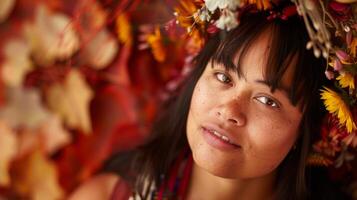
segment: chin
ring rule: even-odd
[[[239,176],[238,171],[239,167],[235,165],[230,160],[229,164],[228,162],[221,159],[216,159],[212,157],[213,153],[211,153],[203,152],[203,156],[198,152],[193,152],[193,158],[195,165],[199,167],[199,168],[212,175],[223,178],[231,179],[238,178]],[[207,155],[211,155],[212,156],[207,156]]]
[[[223,170],[215,170],[209,171],[209,170],[208,168],[207,172],[213,175],[221,178],[230,179],[234,179],[238,178],[236,174],[232,174],[231,172]]]
[[[235,179],[239,177],[240,176],[235,173],[231,173],[235,171],[233,171],[224,167],[217,167],[205,166],[201,166],[198,164],[197,164],[200,168],[204,170],[208,173],[214,176],[227,179]]]

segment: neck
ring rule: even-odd
[[[237,197],[242,200],[250,200],[271,199],[274,193],[275,173],[271,173],[265,176],[261,177],[246,179],[228,179],[212,175],[203,169],[199,167],[195,164],[193,164],[191,178],[188,190],[186,199],[191,200],[198,200],[202,199],[206,200],[221,199],[225,199],[230,200],[237,199]]]

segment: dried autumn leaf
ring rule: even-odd
[[[54,153],[66,145],[68,145],[71,141],[70,133],[63,127],[62,122],[59,116],[55,115],[53,115],[50,117],[40,126],[39,131],[42,140],[41,142],[44,146],[46,153],[50,154]]]
[[[350,134],[345,138],[344,137],[343,142],[348,146],[352,146],[353,148],[357,147],[357,135],[355,132]]]
[[[54,200],[63,199],[64,193],[58,182],[58,175],[55,164],[50,160],[39,150],[35,150],[29,155],[17,161],[12,172],[13,183],[13,187],[17,193],[24,197],[34,200]]]
[[[18,132],[17,134],[18,146],[18,150],[17,157],[21,157],[29,155],[35,149],[39,146],[39,141],[40,143],[39,137],[39,133],[32,129],[25,129],[23,130]]]
[[[27,22],[24,27],[24,31],[27,38],[31,45],[33,53],[34,58],[38,64],[43,65],[48,65],[52,63],[57,59],[61,60],[66,59],[73,55],[73,53],[79,49],[79,40],[74,28],[71,23],[70,18],[62,14],[58,13],[51,13],[44,5],[40,5],[37,7],[35,20],[33,23]]]
[[[357,56],[357,38],[353,38],[353,39],[350,45],[350,51],[352,56],[355,57]]]
[[[9,88],[6,92],[6,105],[0,108],[0,118],[7,122],[10,126],[15,127],[20,127],[35,128],[41,123],[46,120],[49,115],[49,112],[43,106],[40,99],[40,95],[38,91],[34,89],[16,88]]]
[[[5,21],[10,14],[16,2],[15,0],[1,0],[0,3],[0,23]]]
[[[31,71],[32,67],[32,63],[30,59],[30,48],[24,40],[20,39],[14,39],[6,43],[4,47],[4,54],[5,60],[2,66],[1,70],[2,79],[6,85],[12,87],[16,87],[21,85],[25,76],[27,72]]]
[[[16,154],[17,150],[17,139],[15,134],[7,124],[1,121],[0,122],[0,186],[7,186],[10,184],[9,165],[12,160]]]
[[[86,44],[87,41],[91,40],[92,36],[93,38],[93,33],[97,32],[105,26],[107,22],[108,12],[102,8],[101,4],[98,1],[94,0],[90,0],[88,1],[80,1],[76,2],[78,3],[74,12],[77,17],[76,18],[75,17],[73,22],[82,40]]]
[[[23,156],[27,154],[32,151],[39,146],[43,149],[46,154],[51,155],[63,147],[67,145],[71,142],[71,137],[67,130],[63,128],[62,122],[59,116],[51,114],[47,119],[40,124],[38,128],[34,129],[25,129],[18,133],[18,156]]]
[[[118,51],[118,45],[116,40],[114,36],[111,34],[105,29],[104,29],[97,33],[97,34],[88,44],[83,50],[82,55],[83,55],[82,60],[84,61],[91,66],[96,69],[102,69],[112,62],[116,55]]]
[[[58,114],[69,127],[79,129],[87,133],[91,132],[91,124],[89,116],[89,104],[94,94],[85,81],[82,75],[76,70],[72,70],[67,76],[63,84],[57,83],[50,87],[46,94],[47,101],[50,108]]]

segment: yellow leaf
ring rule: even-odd
[[[10,163],[13,159],[15,156],[17,152],[17,139],[15,134],[12,130],[7,124],[2,121],[0,121],[0,186],[8,186],[10,183],[9,167]]]
[[[17,133],[18,146],[18,150],[17,157],[22,157],[27,155],[30,153],[40,145],[39,134],[33,129],[23,129]]]
[[[63,127],[60,117],[52,113],[46,120],[39,124],[38,128],[34,129],[25,129],[21,130],[18,134],[18,156],[20,157],[25,155],[32,151],[36,148],[41,147],[47,155],[51,155],[63,147],[71,142],[71,136],[69,132]]]
[[[113,61],[113,60],[117,54],[118,50],[119,49],[118,44],[115,38],[108,30],[104,29],[103,29],[93,38],[91,40],[85,47],[82,52],[82,60],[88,64],[92,67],[99,70],[104,68]]]
[[[68,58],[74,54],[79,48],[79,39],[71,22],[69,17],[59,13],[51,13],[46,6],[42,5],[37,6],[35,20],[33,23],[27,22],[24,27],[24,33],[31,45],[32,52],[33,56],[37,63],[44,66],[52,64],[56,60],[63,60]]]
[[[58,182],[58,174],[56,169],[56,165],[50,160],[39,150],[35,150],[29,155],[25,157],[18,161],[14,167],[13,174],[13,184],[15,191],[24,197],[28,199],[37,200],[54,200],[63,199],[64,193]]]
[[[55,115],[51,115],[40,127],[39,130],[40,136],[42,140],[41,142],[44,146],[46,153],[50,154],[55,153],[55,152],[71,142],[71,140],[70,133],[63,127],[62,122],[59,116]]]
[[[20,39],[14,39],[9,41],[5,44],[4,51],[4,62],[1,69],[2,71],[1,75],[3,80],[6,85],[12,87],[16,87],[21,86],[24,78],[27,72],[31,71],[32,67],[32,63],[30,57],[30,48],[24,40]]]
[[[353,118],[348,106],[338,94],[332,90],[328,88],[324,87],[324,88],[321,92],[321,99],[325,101],[324,102],[326,109],[332,114],[336,115],[339,120],[340,125],[345,126],[348,132],[350,133],[354,130],[356,129],[356,125],[353,120]]]
[[[91,133],[91,124],[89,114],[89,104],[93,96],[93,92],[87,84],[80,72],[76,70],[72,70],[67,76],[63,84],[59,83],[55,84],[51,86],[46,94],[47,101],[50,108],[60,116],[68,127],[79,129],[87,133]]]
[[[86,41],[90,40],[92,33],[97,31],[101,29],[105,26],[106,26],[108,18],[108,10],[103,9],[102,5],[100,2],[96,1],[92,1],[89,3],[86,1],[76,1],[76,6],[80,12],[78,17],[76,21],[77,24],[78,22],[81,29],[79,32],[81,35],[82,41]]]
[[[46,120],[49,115],[48,110],[43,107],[41,101],[40,96],[38,91],[34,89],[14,88],[9,88],[6,92],[6,97],[7,97],[5,106],[0,109],[0,118],[7,122],[10,126],[15,127],[20,127],[35,128],[41,123]]]

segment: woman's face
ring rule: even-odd
[[[263,34],[253,45],[242,61],[241,69],[243,76],[238,78],[236,71],[227,71],[222,63],[209,63],[196,85],[192,97],[187,124],[187,138],[192,151],[195,164],[214,175],[227,178],[251,178],[264,176],[274,171],[286,156],[293,145],[298,135],[298,128],[301,120],[302,114],[298,107],[294,107],[290,102],[287,95],[292,79],[293,67],[289,67],[282,79],[281,86],[271,94],[270,87],[264,82],[264,62],[268,45],[268,34]]]

